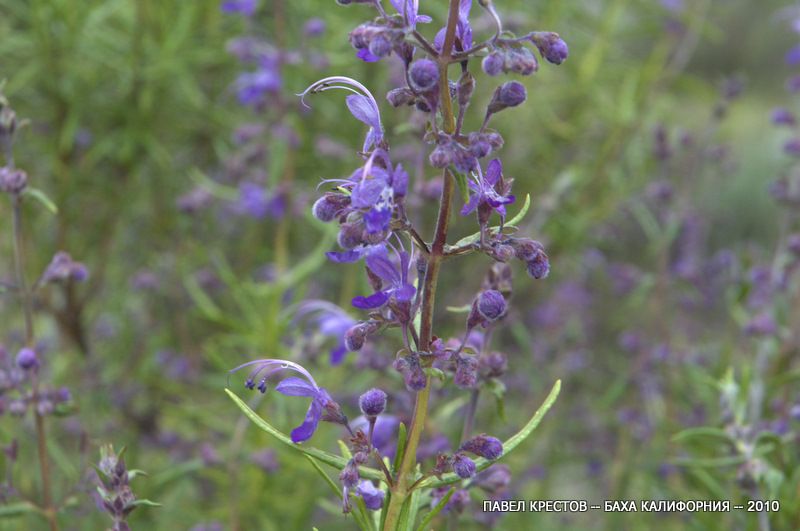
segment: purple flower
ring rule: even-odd
[[[237,95],[239,102],[243,105],[255,106],[263,103],[266,95],[270,93],[274,93],[281,89],[281,79],[280,72],[275,68],[270,68],[262,67],[255,71],[242,73],[237,79],[235,84],[237,91]]]
[[[786,52],[785,59],[786,64],[790,66],[795,66],[800,64],[800,44],[793,47],[788,51]]]
[[[469,16],[472,4],[472,0],[460,0],[459,11],[459,16],[456,28],[455,35],[458,41],[460,41],[462,50],[466,50],[472,47],[473,41],[473,32],[469,20]],[[446,34],[446,27],[443,27],[437,34],[434,39],[434,46],[437,50],[441,51],[443,47]]]
[[[409,271],[411,263],[409,254],[404,251],[397,253],[399,264],[394,263],[390,260],[386,246],[380,245],[370,249],[365,259],[366,265],[372,273],[382,280],[384,284],[383,289],[376,290],[372,295],[355,297],[352,301],[354,307],[362,309],[372,309],[381,307],[392,299],[398,302],[410,302],[416,293],[416,288],[409,281]]]
[[[380,113],[375,100],[360,94],[353,94],[346,97],[346,104],[352,115],[358,120],[370,126],[361,151],[368,152],[373,146],[377,146],[383,139],[383,130],[380,118]]]
[[[326,26],[325,21],[319,18],[309,18],[305,24],[304,29],[304,34],[308,37],[317,37],[321,35],[325,32]]]
[[[79,262],[75,262],[68,253],[62,251],[55,254],[53,258],[43,274],[40,281],[42,283],[74,280],[80,282],[85,280],[88,276],[88,270],[85,265]]]
[[[254,15],[258,5],[258,0],[224,0],[221,5],[221,9],[223,12],[231,14],[238,13],[248,17]]]
[[[257,387],[260,392],[265,393],[267,389],[267,380],[269,376],[284,370],[291,370],[300,374],[305,378],[291,377],[285,378],[274,388],[279,392],[287,396],[297,396],[311,398],[311,403],[302,424],[293,429],[291,433],[292,442],[298,443],[308,440],[314,433],[320,420],[346,424],[346,420],[341,413],[339,406],[329,395],[325,389],[319,387],[309,372],[301,366],[291,361],[276,359],[260,359],[243,364],[230,371],[232,373],[246,367],[255,367],[247,378],[245,385],[248,389],[256,388],[256,378],[260,378]]]
[[[504,219],[506,215],[505,205],[513,203],[515,199],[506,185],[502,177],[502,165],[499,159],[493,159],[488,165],[485,176],[481,174],[479,167],[477,180],[471,179],[467,182],[472,192],[470,199],[461,210],[461,215],[468,215],[478,208],[487,210],[490,214],[493,209]]]
[[[412,29],[415,29],[417,23],[429,23],[432,19],[428,16],[418,14],[419,6],[419,0],[406,0],[404,7],[402,0],[389,0],[398,13],[407,17],[407,26]]]
[[[262,219],[268,216],[275,218],[279,218],[283,216],[285,209],[284,198],[280,195],[270,195],[266,189],[262,186],[251,182],[242,182],[239,187],[239,196],[236,205],[238,211],[256,219]]]
[[[776,125],[786,125],[791,126],[795,125],[796,121],[794,116],[792,112],[785,108],[780,107],[773,110],[772,115],[772,123]]]
[[[371,481],[365,480],[361,480],[356,489],[357,494],[363,498],[366,508],[375,511],[382,509],[385,494],[384,492],[376,488]]]
[[[308,301],[300,305],[298,312],[298,317],[314,313],[314,319],[319,331],[323,336],[335,338],[337,342],[330,352],[330,361],[332,365],[337,365],[343,360],[345,355],[348,351],[345,344],[345,333],[356,324],[356,321],[352,318],[341,308],[333,304],[323,301]]]

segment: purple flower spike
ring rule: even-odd
[[[257,388],[263,393],[267,390],[266,383],[268,378],[275,373],[285,370],[290,370],[299,373],[303,378],[289,377],[280,382],[276,387],[277,391],[287,396],[297,396],[311,398],[311,402],[303,423],[292,430],[290,439],[295,443],[303,442],[311,438],[317,427],[320,420],[326,420],[339,423],[346,422],[340,411],[339,407],[329,395],[325,389],[319,387],[309,372],[298,364],[287,360],[275,359],[261,359],[242,364],[229,372],[232,373],[246,367],[254,367],[244,385],[249,389],[256,389],[256,378],[260,378]]]

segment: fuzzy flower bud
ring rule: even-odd
[[[550,32],[537,32],[532,36],[531,40],[537,47],[542,55],[548,62],[559,65],[568,58],[569,52],[566,42],[556,33]]]
[[[16,360],[18,366],[24,370],[28,370],[36,368],[39,366],[39,362],[36,353],[33,349],[27,347],[20,350],[17,355]]]
[[[472,389],[476,387],[477,383],[478,362],[474,356],[467,356],[461,355],[456,361],[456,371],[454,375],[454,382],[457,387],[464,389]]]
[[[460,107],[464,107],[469,104],[475,89],[475,79],[473,75],[468,72],[465,72],[458,81],[456,93],[457,93],[457,100]]]
[[[488,109],[488,113],[495,113],[510,107],[514,107],[520,105],[526,100],[527,94],[524,85],[516,81],[512,81],[503,84],[496,90],[490,103]]]
[[[395,108],[405,105],[411,105],[415,99],[414,93],[408,87],[399,87],[401,88],[396,88],[389,91],[386,96],[387,101]]]
[[[494,51],[482,59],[481,67],[486,74],[490,76],[496,76],[503,72],[502,71],[504,66],[504,58],[502,53],[498,51]]]
[[[436,87],[439,81],[439,70],[437,65],[434,61],[426,59],[421,59],[413,62],[409,70],[409,77],[412,88],[419,92],[426,92],[430,91]]]
[[[19,194],[27,187],[27,174],[23,171],[15,168],[3,167],[0,170],[0,191],[11,194]]]
[[[362,224],[355,222],[349,222],[341,224],[339,233],[337,237],[337,241],[340,246],[345,249],[351,249],[362,243],[363,228]]]
[[[385,409],[387,400],[387,396],[385,392],[377,388],[373,388],[361,395],[359,399],[359,406],[363,414],[368,417],[376,417],[382,413]]]
[[[466,456],[460,453],[454,454],[453,463],[453,469],[456,474],[463,479],[468,479],[474,476],[476,472],[476,466],[473,460]]]
[[[488,320],[493,321],[501,317],[506,312],[507,306],[506,302],[503,296],[499,291],[493,290],[486,290],[479,297],[477,307],[482,316]]]
[[[489,460],[494,460],[499,458],[503,453],[503,447],[502,442],[498,439],[485,434],[481,434],[468,440],[461,446],[460,451],[466,451]]]
[[[364,322],[360,322],[353,326],[344,333],[344,346],[348,351],[353,352],[360,350],[364,345],[369,334],[374,333],[378,327],[377,323],[373,321],[368,321]]]
[[[312,207],[312,213],[314,217],[324,222],[329,222],[336,218],[337,214],[350,203],[349,198],[342,194],[330,193],[326,193],[325,195],[317,200]]]

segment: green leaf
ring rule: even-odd
[[[145,506],[152,507],[161,507],[162,504],[146,499],[138,499],[128,504],[129,507]]]
[[[436,516],[440,513],[447,503],[452,496],[456,489],[455,487],[451,487],[448,491],[444,496],[428,514],[424,517],[416,531],[426,531],[428,526]]]
[[[347,463],[347,459],[316,448],[304,446],[295,443],[285,434],[278,430],[262,418],[249,407],[245,402],[229,389],[224,389],[227,394],[249,419],[261,429],[266,432],[285,445],[297,451],[312,457],[323,463],[340,470],[344,468]],[[363,478],[377,480],[385,482],[385,478],[381,472],[376,469],[361,466],[359,469],[360,473]]]
[[[392,470],[393,473],[396,474],[401,464],[404,455],[405,447],[407,439],[407,429],[404,423],[400,422],[398,429],[398,433],[397,448]]]
[[[469,313],[472,307],[472,303],[461,306],[447,306],[446,309],[448,312],[457,313]]]
[[[40,510],[33,504],[29,502],[17,502],[19,503],[8,504],[0,506],[0,518],[16,517],[27,513],[40,512]]]
[[[451,169],[451,172],[455,179],[460,191],[463,202],[465,203],[469,202],[469,188],[467,182],[467,177],[466,175]]]
[[[672,442],[681,442],[691,439],[703,437],[710,438],[716,438],[728,443],[732,443],[734,442],[730,435],[725,431],[721,429],[712,427],[694,427],[683,430],[672,437]]]
[[[561,387],[561,380],[557,380],[543,403],[526,425],[518,432],[503,443],[503,448],[504,452],[501,459],[509,454],[526,439],[530,436],[540,423],[542,419],[556,401]],[[450,485],[461,481],[460,477],[453,473],[449,473],[442,476],[442,479],[431,478],[420,483],[419,487],[432,488],[446,485]],[[484,470],[497,461],[489,461],[483,458],[479,458],[475,460],[477,472]]]
[[[37,188],[33,187],[26,187],[23,193],[25,197],[29,196],[40,203],[48,210],[54,215],[58,213],[58,208],[56,205],[44,192]]]

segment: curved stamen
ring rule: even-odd
[[[247,382],[255,385],[255,378],[264,370],[272,367],[263,378],[266,378],[284,369],[291,370],[299,373],[303,376],[317,389],[320,389],[315,380],[307,370],[298,364],[287,360],[273,359],[262,359],[248,362],[241,365],[229,371],[229,375],[243,368],[255,365],[260,365],[252,371],[248,377]]]
[[[351,78],[343,76],[331,76],[319,80],[312,84],[301,93],[296,95],[301,98],[301,102],[304,106],[309,107],[304,101],[307,94],[314,94],[333,89],[340,89],[349,91],[366,97],[378,117],[378,120],[381,126],[381,132],[383,132],[382,122],[380,119],[380,111],[377,102],[371,92],[361,83]]]

